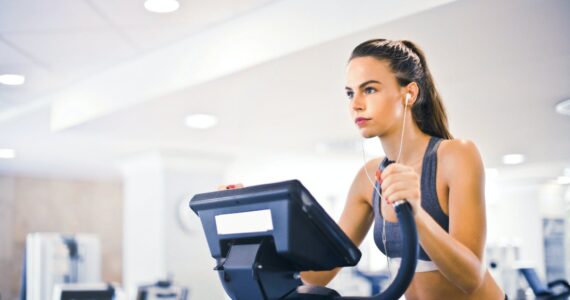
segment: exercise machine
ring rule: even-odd
[[[52,300],[114,300],[118,299],[116,296],[116,288],[109,284],[100,283],[98,284],[81,284],[75,283],[73,284],[56,284],[53,289],[53,295]]]
[[[101,281],[101,255],[99,239],[95,235],[83,234],[68,235],[57,233],[30,233],[27,237],[25,254],[23,264],[23,270],[20,299],[33,300],[41,300],[52,299],[55,284],[97,283]]]
[[[160,280],[153,284],[140,286],[138,287],[136,300],[155,300],[159,299],[164,300],[187,300],[189,292],[188,288],[174,285],[170,279],[166,280]]]
[[[362,253],[358,249],[324,210],[304,186],[298,180],[292,180],[237,189],[219,191],[194,195],[190,202],[190,207],[200,218],[212,257],[217,261],[215,267],[226,293],[234,300],[267,300],[320,299],[324,300],[341,299],[362,299],[389,300],[398,299],[405,291],[414,276],[419,248],[417,232],[409,203],[402,201],[394,205],[403,238],[403,250],[402,263],[391,285],[380,293],[371,297],[343,297],[336,291],[325,287],[304,285],[300,277],[300,272],[330,270],[337,267],[352,266],[357,265]]]
[[[530,267],[522,267],[524,268],[519,268],[519,272],[523,275],[526,280],[531,288],[535,296],[539,300],[559,300],[568,299],[570,296],[570,285],[567,280],[561,279],[555,280],[547,283],[543,283],[539,278],[534,268]]]

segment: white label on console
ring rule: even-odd
[[[262,210],[245,212],[220,215],[215,215],[216,226],[218,234],[232,234],[241,233],[264,232],[273,230],[273,225],[272,221],[271,210],[266,209]]]

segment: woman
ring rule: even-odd
[[[416,273],[405,294],[407,300],[422,299],[507,299],[486,268],[483,256],[485,247],[486,225],[484,194],[484,169],[477,148],[471,141],[453,139],[447,128],[447,119],[444,108],[421,50],[411,42],[377,39],[364,42],[355,48],[348,63],[346,89],[351,114],[363,137],[379,137],[386,154],[385,158],[374,159],[366,163],[357,174],[351,186],[339,224],[347,235],[356,245],[360,245],[373,223],[375,240],[380,250],[389,256],[389,267],[396,267],[401,249],[397,220],[393,206],[394,202],[404,199],[411,204],[418,233],[421,249]],[[331,271],[302,273],[302,280],[307,284],[326,285],[338,273],[339,268]],[[386,166],[391,159],[395,161],[380,172],[380,165]],[[373,183],[368,174],[376,174],[377,181]]]

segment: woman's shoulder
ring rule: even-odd
[[[355,183],[357,182],[361,183],[365,183],[364,186],[369,186],[370,184],[369,180],[375,181],[375,175],[380,163],[381,163],[384,158],[385,157],[377,157],[379,158],[374,158],[367,161],[361,166],[357,173],[355,177]]]
[[[375,172],[375,170],[379,167],[380,163],[384,160],[385,156],[382,156],[368,160],[363,166],[363,169],[366,168],[366,170],[371,171],[371,170]]]
[[[465,158],[473,158],[473,156],[479,156],[479,151],[476,145],[472,140],[466,139],[445,139],[442,140],[438,149],[438,155],[445,159],[455,160]]]
[[[381,157],[374,158],[369,160],[364,164],[360,170],[359,174],[362,180],[367,182],[368,186],[370,178],[373,182],[376,180],[376,173],[385,157],[383,156],[379,156]],[[371,177],[364,180],[364,175],[366,175],[366,177]]]
[[[349,194],[349,198],[359,199],[359,200],[367,202],[370,205],[372,205],[371,198],[373,190],[373,186],[376,179],[375,177],[376,171],[379,165],[384,158],[385,157],[377,157],[379,158],[374,158],[367,161],[361,166],[356,175],[351,186]]]
[[[448,139],[442,141],[437,151],[437,154],[439,163],[438,165],[444,172],[445,177],[450,178],[458,178],[458,176],[473,174],[474,171],[478,171],[483,169],[482,158],[476,145],[472,140],[466,139]]]

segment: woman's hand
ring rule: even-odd
[[[380,175],[380,181],[383,199],[390,205],[399,200],[406,200],[412,206],[414,217],[421,208],[421,195],[419,177],[417,173],[411,167],[396,163],[393,163],[386,168]]]
[[[242,188],[244,187],[243,184],[239,183],[235,184],[223,185],[218,186],[218,189],[219,191],[224,190],[240,188]]]

